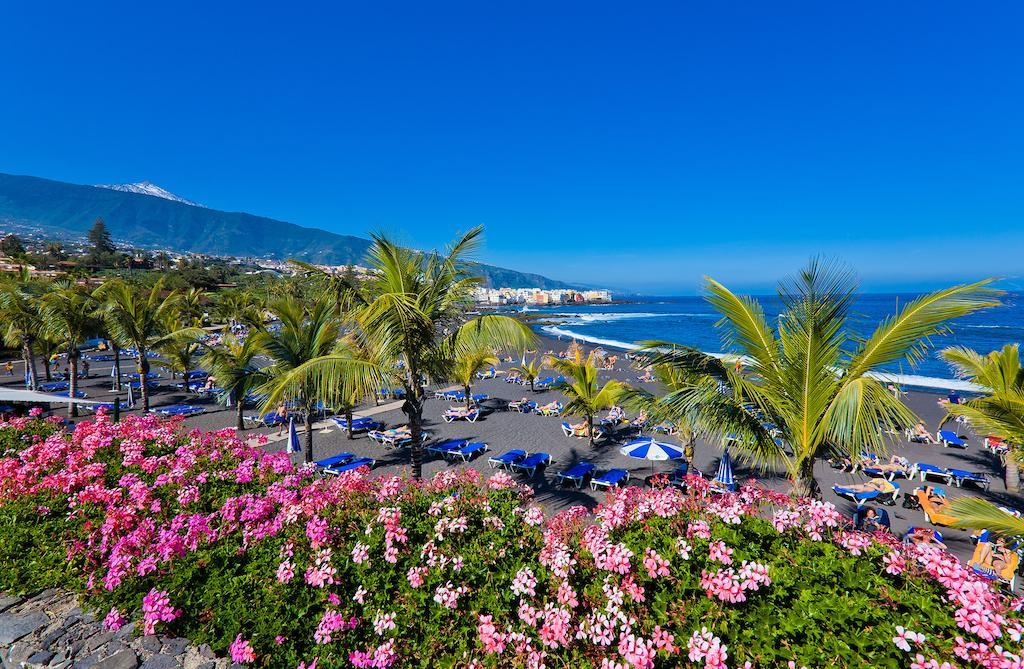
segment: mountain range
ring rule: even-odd
[[[0,173],[0,228],[28,227],[63,237],[83,237],[97,218],[103,218],[116,241],[147,248],[159,248],[177,251],[241,257],[285,259],[294,258],[310,262],[336,265],[362,263],[371,241],[362,237],[339,234],[242,212],[230,212],[207,208],[175,195],[147,181],[134,184],[95,186],[74,184],[35,177]],[[572,288],[576,286],[542,276],[480,263],[479,272],[492,287]]]

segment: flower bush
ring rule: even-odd
[[[473,470],[447,470],[426,481],[352,473],[327,479],[236,438],[233,432],[185,432],[178,422],[132,416],[115,425],[102,415],[66,435],[56,423],[33,418],[0,424],[0,589],[19,592],[60,585],[78,589],[113,630],[135,620],[141,633],[173,632],[207,644],[240,663],[265,667],[560,666],[644,669],[657,666],[742,667],[861,667],[1020,666],[1021,602],[1001,595],[947,553],[853,532],[830,504],[786,497],[750,485],[734,495],[710,497],[695,478],[689,496],[673,488],[616,490],[592,513],[577,506],[547,519],[525,488],[500,471],[487,479]]]

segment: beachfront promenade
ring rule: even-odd
[[[508,401],[527,397],[542,404],[566,399],[555,390],[531,393],[528,387],[506,383],[503,376],[477,381],[472,391],[490,396],[482,405],[482,416],[475,422],[444,422],[440,416],[453,403],[430,398],[426,403],[424,415],[431,442],[460,438],[488,444],[490,451],[467,463],[447,461],[438,455],[424,453],[423,473],[426,478],[441,470],[456,467],[469,467],[488,472],[487,458],[514,448],[551,454],[553,465],[531,478],[517,475],[536,489],[537,499],[552,512],[574,505],[595,506],[603,497],[603,492],[592,492],[588,484],[579,489],[559,484],[554,474],[584,460],[596,465],[599,473],[615,467],[631,471],[630,485],[642,485],[651,472],[669,473],[674,463],[637,460],[621,455],[618,448],[636,434],[624,427],[592,449],[586,440],[565,436],[560,428],[563,419],[576,424],[578,417],[547,417],[504,410]],[[977,495],[1004,506],[1021,507],[1020,496],[1006,493],[998,458],[982,448],[982,437],[956,426],[961,433],[969,437],[967,450],[948,449],[936,444],[913,444],[900,437],[892,451],[908,460],[987,473],[992,481],[987,492],[968,484],[962,489],[940,483],[950,496]],[[351,440],[329,420],[315,424],[314,451],[317,460],[344,452],[376,459],[375,474],[400,473],[411,465],[408,449],[383,447],[359,433]],[[161,371],[160,388],[150,397],[154,408],[185,403],[203,406],[204,413],[184,419],[187,426],[209,431],[234,426],[235,411],[175,388],[167,373]],[[819,460],[815,473],[825,498],[851,517],[856,505],[833,494],[831,486],[867,482],[864,473],[841,473]],[[905,399],[934,435],[943,414],[936,394],[911,391]],[[90,400],[111,401],[110,363],[93,362],[90,376],[81,385]],[[406,423],[400,402],[383,401],[378,405],[367,403],[355,415],[371,416],[392,428]],[[928,526],[920,509],[905,509],[900,502],[887,508],[894,532],[901,535],[911,526]],[[700,440],[696,441],[694,466],[711,478],[717,470],[722,447]],[[750,470],[740,461],[733,467],[738,481],[754,476],[762,485],[784,491],[788,484],[781,472],[762,473]],[[965,560],[972,552],[968,531],[939,527],[950,550]],[[621,358],[613,370],[600,371],[601,383],[613,377],[654,391],[653,384],[641,384],[627,360]],[[246,429],[248,439],[261,434],[268,436],[267,450],[284,450],[287,431],[279,437],[277,428]],[[921,480],[896,479],[904,494],[912,494]],[[19,387],[18,377],[3,377],[8,387]],[[659,441],[679,443],[673,436],[657,435]],[[125,359],[121,370],[130,371],[134,363]],[[245,415],[257,414],[258,407],[251,407]],[[543,341],[542,348],[554,343]],[[292,457],[300,462],[300,453]],[[83,410],[83,420],[90,414]]]

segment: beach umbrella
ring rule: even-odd
[[[648,436],[647,438],[639,438],[628,443],[620,449],[620,453],[629,457],[637,459],[645,459],[651,461],[651,471],[654,472],[654,461],[680,460],[685,458],[682,448],[674,444],[659,442]]]
[[[288,436],[286,452],[290,454],[293,453],[297,453],[301,451],[298,435],[295,427],[294,418],[289,418]]]
[[[730,491],[735,491],[737,487],[733,474],[731,459],[727,448],[722,456],[716,477],[713,482]]]
[[[128,400],[128,408],[134,408],[134,396],[132,386],[130,382],[127,386]]]

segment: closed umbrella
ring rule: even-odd
[[[300,452],[301,449],[297,432],[295,427],[294,418],[289,418],[288,436],[286,452],[290,454]]]
[[[733,474],[731,460],[728,449],[726,449],[722,456],[716,477],[713,482],[718,487],[731,492],[736,490],[737,486]]]

